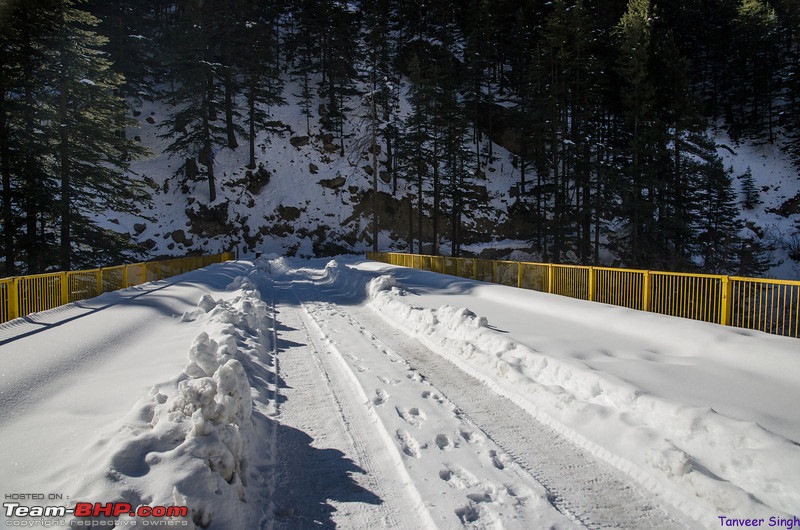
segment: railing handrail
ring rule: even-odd
[[[24,316],[33,312],[51,309],[84,298],[87,291],[93,292],[92,296],[184,273],[212,263],[218,263],[233,259],[233,253],[226,252],[214,255],[190,256],[178,258],[80,270],[44,273],[0,278],[0,302],[0,323]],[[72,290],[70,278],[83,275],[95,277],[84,281],[76,280],[83,287],[89,281],[94,281],[95,285],[80,292]],[[106,283],[113,283],[104,281],[104,273],[123,273],[114,286],[107,288]],[[39,282],[45,279],[54,279],[60,281],[60,287],[56,289],[43,289]],[[129,274],[130,270],[139,268],[140,281],[132,279],[137,274]],[[154,275],[150,275],[149,266],[159,266]],[[163,264],[169,264],[170,270],[164,270]]]
[[[475,279],[491,278],[491,282],[531,289],[593,301],[599,300],[616,305],[668,315],[748,328],[800,338],[800,281],[698,273],[690,273],[563,264],[450,257],[403,253],[367,252],[367,259],[425,269],[427,261],[432,268],[438,259],[455,260],[455,267],[442,265],[436,269]],[[524,269],[539,268],[539,282],[526,281]],[[586,271],[578,277],[574,274],[556,278],[556,271],[564,269]],[[477,262],[492,263],[491,271],[486,270],[478,277]],[[463,268],[458,265],[460,261],[472,261],[475,266]],[[618,273],[612,282],[602,273]],[[516,274],[512,268],[505,265],[516,265]]]

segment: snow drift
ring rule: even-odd
[[[132,505],[186,506],[189,510],[188,528],[254,528],[262,526],[269,503],[269,481],[259,470],[273,459],[274,433],[268,416],[273,404],[263,396],[254,404],[248,372],[252,374],[254,366],[268,369],[273,363],[272,316],[251,278],[239,277],[230,286],[231,298],[216,300],[208,294],[202,297],[195,310],[184,313],[181,322],[192,323],[202,329],[189,348],[186,368],[171,380],[154,386],[148,396],[142,398],[125,418],[91,447],[91,469],[80,481],[83,486],[73,497],[86,500],[101,499],[105,502],[126,502]],[[130,517],[126,514],[120,523],[130,524]]]
[[[595,369],[575,358],[562,358],[529,347],[488,326],[491,320],[462,307],[445,306],[424,308],[409,304],[410,297],[393,275],[399,269],[387,267],[389,274],[372,279],[365,287],[372,306],[388,322],[415,336],[430,348],[529,411],[536,418],[622,470],[653,491],[667,497],[675,506],[708,526],[718,525],[717,514],[747,514],[751,517],[783,516],[800,511],[800,448],[797,441],[768,430],[752,420],[745,421],[729,417],[708,406],[693,405],[661,397],[655,389],[639,387],[619,377]],[[577,338],[585,334],[583,327],[601,323],[607,327],[630,330],[633,335],[647,334],[662,342],[703,344],[720,340],[718,334],[736,335],[739,331],[625,310],[627,320],[607,318],[620,309],[548,296],[549,310],[575,323],[574,332]],[[746,354],[759,371],[780,371],[797,367],[796,343],[755,333],[759,351],[742,351],[734,341],[727,345],[733,358]],[[493,296],[504,299],[509,310],[525,310],[525,298],[538,294],[505,290],[500,286],[487,286]],[[756,360],[756,356],[776,363],[768,366]],[[532,319],[537,318],[529,303]],[[647,363],[637,369],[647,370]],[[653,356],[651,364],[660,360]]]

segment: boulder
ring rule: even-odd
[[[341,176],[330,179],[324,179],[319,181],[320,185],[326,188],[333,189],[338,189],[342,187],[346,183],[346,179]]]
[[[298,136],[290,138],[290,142],[292,146],[299,148],[300,147],[308,145],[310,140],[308,136]]]

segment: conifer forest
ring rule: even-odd
[[[745,226],[740,213],[759,207],[761,188],[749,174],[735,174],[721,162],[720,149],[736,149],[715,139],[714,131],[723,131],[729,140],[778,145],[795,163],[800,160],[800,1],[785,0],[233,0],[0,0],[0,165],[2,201],[0,276],[108,265],[149,256],[141,241],[103,220],[152,215],[151,200],[167,186],[131,170],[133,163],[152,155],[153,147],[138,141],[133,126],[148,118],[138,110],[146,102],[158,102],[167,111],[158,126],[159,146],[181,166],[172,189],[196,185],[205,195],[190,206],[212,217],[229,183],[215,161],[226,152],[242,153],[243,183],[253,211],[261,208],[259,190],[268,185],[271,153],[279,138],[292,139],[292,150],[317,137],[327,158],[357,159],[367,169],[361,184],[348,192],[351,214],[362,222],[345,236],[318,235],[314,250],[320,254],[392,248],[407,251],[461,256],[488,237],[522,240],[539,260],[564,263],[609,264],[640,268],[759,275],[770,267],[770,242]],[[233,244],[252,251],[298,214],[289,207],[270,206],[276,213],[261,231],[244,229]],[[488,168],[505,155],[502,213],[490,205],[487,188],[500,175]],[[219,226],[243,225],[223,214]],[[296,115],[291,129],[279,116]],[[317,178],[336,179],[322,167]],[[309,175],[296,175],[297,186],[303,186]],[[800,210],[800,196],[786,208]]]

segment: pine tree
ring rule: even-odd
[[[60,183],[59,201],[60,225],[60,267],[67,271],[74,265],[118,260],[128,245],[121,236],[99,226],[93,215],[112,211],[135,213],[147,197],[140,183],[130,179],[127,173],[129,158],[142,152],[138,145],[115,134],[120,124],[127,121],[124,117],[126,106],[122,99],[114,95],[123,82],[123,77],[114,72],[102,49],[107,40],[93,32],[99,21],[88,13],[73,7],[73,2],[66,0],[58,6],[57,17],[50,22],[54,25],[52,62],[47,65],[51,74],[49,92],[53,118],[50,129],[57,153],[54,168]],[[97,260],[97,249],[103,249],[107,260]]]
[[[305,54],[300,59],[298,68],[295,73],[300,76],[300,93],[293,95],[299,99],[299,108],[301,115],[305,116],[306,124],[306,134],[311,136],[311,122],[314,93],[311,86],[311,77],[312,73],[310,67],[310,61]]]
[[[656,252],[650,266],[671,270],[683,270],[691,265],[690,245],[692,240],[691,209],[694,202],[692,183],[687,165],[690,157],[708,158],[714,155],[713,146],[708,146],[702,133],[707,125],[696,109],[696,102],[691,92],[688,75],[689,65],[679,49],[673,31],[659,18],[654,27],[653,73],[659,119],[657,123],[661,130],[661,141],[657,148],[656,197],[656,216],[654,230],[657,235]],[[695,142],[695,138],[702,138],[700,145]]]
[[[420,82],[411,84],[408,91],[408,97],[411,111],[404,121],[398,147],[398,172],[408,183],[410,188],[415,188],[417,208],[416,215],[417,227],[415,232],[413,212],[409,212],[409,251],[414,252],[414,239],[418,241],[418,252],[423,254],[423,242],[426,235],[424,230],[425,208],[425,198],[434,160],[429,140],[432,134],[433,128],[430,122],[430,117],[433,107],[433,87],[427,83]],[[413,78],[420,78],[423,72],[418,56],[411,57],[409,68]]]
[[[85,9],[101,21],[95,30],[109,40],[105,48],[114,66],[114,70],[123,75],[124,81],[119,89],[119,94],[132,104],[141,104],[143,100],[150,100],[157,95],[153,81],[158,77],[158,66],[154,61],[156,53],[156,40],[153,26],[154,12],[154,3],[135,0],[117,0],[110,2],[103,0],[88,0]]]
[[[265,3],[254,3],[246,13],[247,19],[242,30],[241,60],[241,69],[245,79],[244,83],[248,109],[247,115],[249,146],[249,157],[248,168],[255,169],[255,145],[257,130],[266,129],[270,116],[268,109],[273,106],[282,105],[286,103],[282,95],[283,85],[279,67],[278,44],[275,28],[280,13],[278,6]]]
[[[760,0],[742,0],[738,8],[734,26],[735,65],[738,67],[736,71],[741,78],[741,82],[737,84],[734,102],[738,108],[742,122],[752,124],[756,132],[760,132],[765,121],[770,141],[774,141],[773,114],[773,101],[777,84],[776,77],[779,67],[778,36],[778,24],[776,12],[769,4]]]
[[[54,28],[49,19],[57,16],[58,3],[50,0],[37,0],[18,4],[3,13],[5,30],[0,38],[4,52],[0,77],[2,92],[2,104],[0,138],[0,167],[3,185],[3,228],[6,266],[9,273],[16,270],[15,261],[19,259],[24,262],[23,271],[30,273],[41,272],[47,266],[46,257],[57,255],[52,246],[54,238],[46,236],[46,227],[56,226],[54,200],[57,184],[52,171],[52,147],[49,137],[43,133],[43,124],[51,121],[52,113],[46,104],[47,87],[40,81],[49,76],[43,70],[52,54],[46,43],[52,39]]]
[[[322,81],[321,92],[327,100],[327,106],[322,121],[322,125],[338,137],[341,157],[345,154],[345,137],[344,124],[350,110],[346,104],[348,97],[356,95],[354,86],[357,75],[355,66],[358,62],[357,51],[357,43],[353,37],[352,28],[356,26],[356,21],[352,12],[344,5],[326,1],[326,13],[330,17],[321,36],[323,43]]]
[[[697,191],[696,196],[697,220],[695,229],[697,234],[697,255],[702,259],[702,270],[707,273],[726,274],[736,273],[739,268],[742,240],[740,233],[744,225],[740,219],[732,184],[731,172],[725,169],[720,158],[714,154],[702,161],[694,161]],[[706,147],[713,145],[707,140]],[[706,152],[711,153],[712,149],[706,148]],[[697,142],[702,145],[702,141]]]
[[[368,88],[364,98],[363,136],[356,141],[356,155],[366,152],[371,156],[372,178],[372,240],[373,250],[377,252],[379,244],[378,192],[381,173],[379,158],[381,147],[379,140],[383,139],[386,148],[385,161],[387,169],[391,172],[392,164],[392,147],[396,139],[398,130],[396,114],[399,103],[399,95],[396,90],[399,76],[394,67],[394,60],[396,56],[396,43],[390,29],[391,3],[384,0],[370,3],[363,7],[363,35],[361,40],[363,48],[358,54],[363,60],[361,78]],[[389,180],[394,180],[396,189],[396,176],[390,175]]]
[[[205,0],[188,0],[186,8],[169,40],[171,52],[167,58],[177,85],[170,95],[174,110],[169,120],[161,126],[168,130],[161,136],[172,141],[165,150],[170,153],[178,154],[191,159],[196,157],[206,168],[210,202],[216,201],[216,184],[214,166],[217,149],[227,145],[229,139],[225,125],[218,123],[217,106],[218,89],[216,79],[223,68],[222,64],[215,61],[212,44],[210,40],[213,14]]]
[[[597,113],[595,71],[600,68],[592,52],[594,31],[591,25],[592,16],[583,0],[569,1],[559,0],[554,3],[543,30],[542,41],[545,86],[543,92],[546,103],[545,146],[553,187],[553,259],[557,259],[566,250],[577,250],[582,260],[586,261],[590,254],[592,213],[596,203],[591,198],[593,175],[591,164],[592,147],[595,143]]]
[[[442,108],[445,126],[442,149],[443,196],[449,209],[450,238],[453,257],[461,254],[461,246],[465,238],[465,222],[473,219],[486,209],[486,204],[476,197],[474,176],[477,172],[477,161],[474,151],[470,149],[471,128],[463,102],[459,101],[455,92],[448,92]]]
[[[647,263],[649,251],[646,236],[653,217],[654,179],[652,173],[654,166],[650,163],[653,159],[651,134],[657,131],[652,113],[655,91],[649,71],[652,24],[650,0],[629,0],[627,10],[614,29],[619,48],[618,71],[624,84],[622,99],[627,128],[628,141],[627,150],[631,161],[627,169],[628,180],[622,189],[623,209],[622,214],[629,224],[628,246],[622,251],[628,255],[628,265],[641,267]]]
[[[758,190],[756,187],[751,168],[749,166],[744,174],[740,177],[742,181],[742,190],[743,198],[742,205],[745,210],[752,210],[758,206],[761,202]]]

